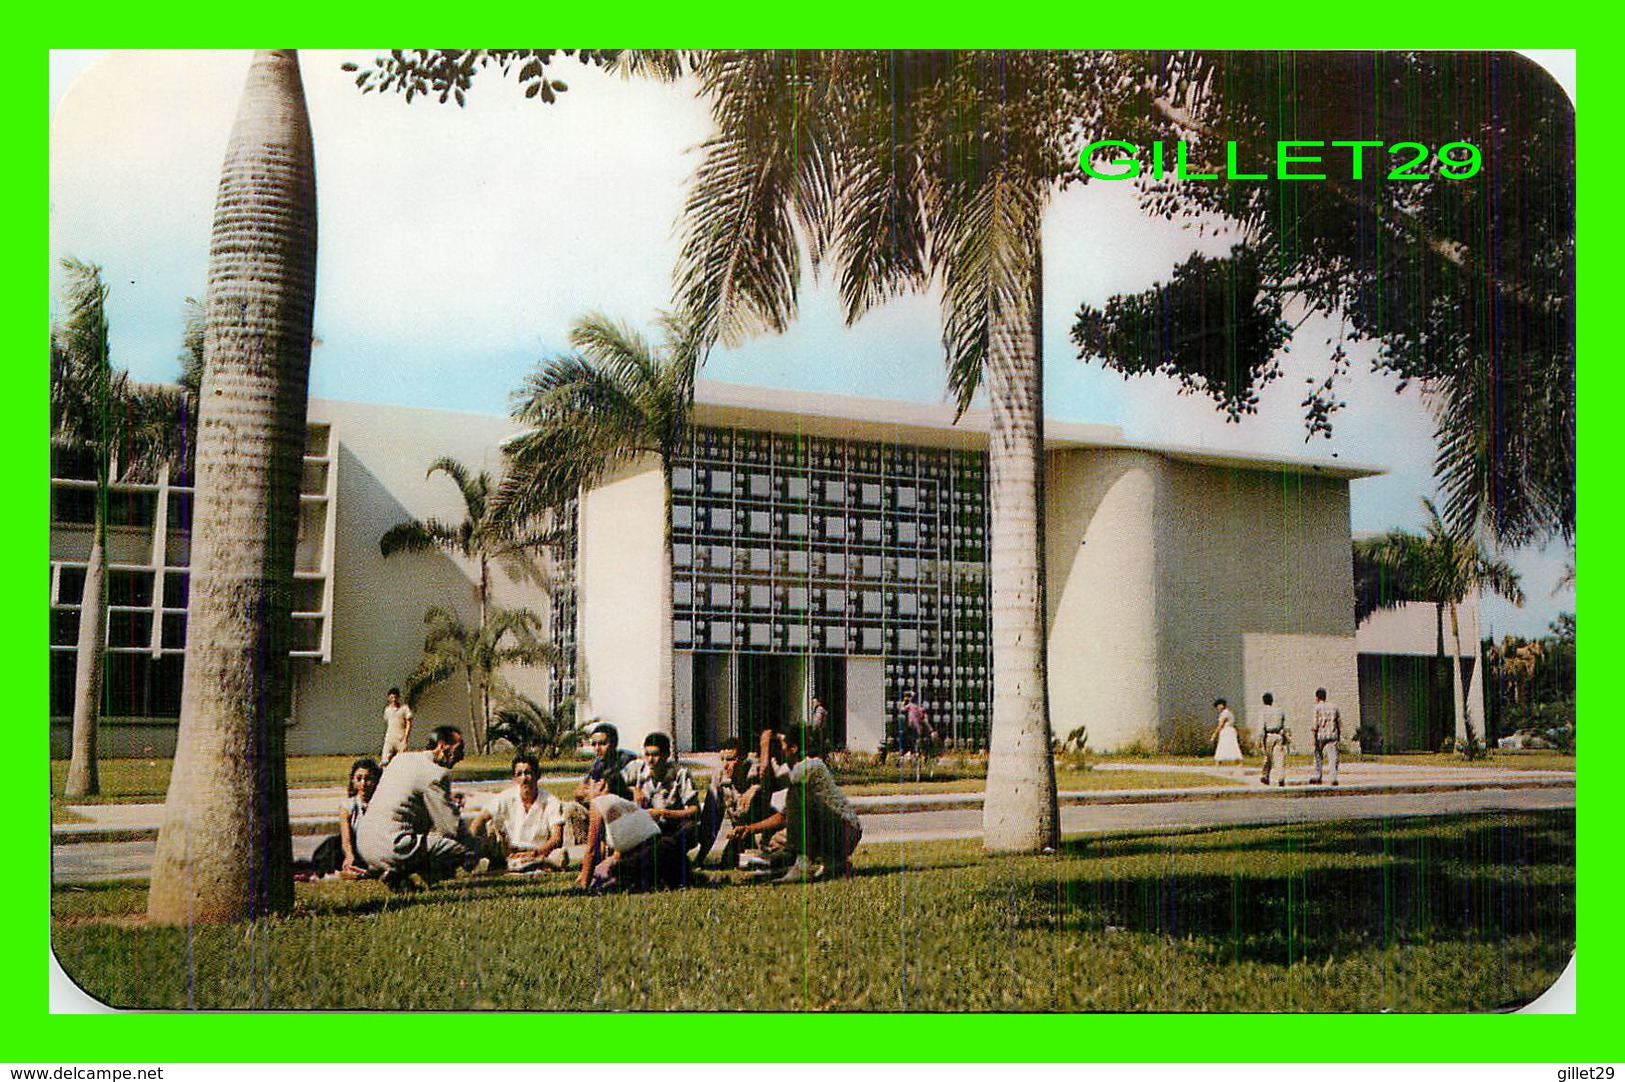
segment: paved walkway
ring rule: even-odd
[[[1289,772],[1286,788],[1259,786],[1256,767],[1223,767],[1201,764],[1097,763],[1100,771],[1150,770],[1169,775],[1207,775],[1233,783],[1225,786],[1166,786],[1145,789],[1073,791],[1060,794],[1064,833],[1143,831],[1566,807],[1575,805],[1574,771],[1530,771],[1491,766],[1433,767],[1388,763],[1352,763],[1341,769],[1339,786],[1309,785],[1305,771]],[[53,878],[60,883],[145,877],[150,867],[163,806],[156,804],[72,805],[88,822],[53,825]],[[852,797],[862,816],[867,842],[898,842],[979,837],[981,793],[947,793],[912,796],[878,795]],[[323,835],[336,832],[336,812],[344,790],[337,788],[291,790],[289,800],[296,858],[308,857]],[[495,781],[459,784],[474,808],[507,783]]]

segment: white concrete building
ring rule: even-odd
[[[902,690],[913,689],[942,729],[971,746],[985,741],[988,721],[986,416],[973,411],[955,425],[949,408],[700,383],[690,448],[673,468],[671,577],[677,745],[697,749],[765,723],[799,720],[817,693],[849,747],[872,750],[887,737]],[[1266,690],[1295,718],[1306,718],[1316,686],[1342,703],[1351,733],[1362,709],[1350,576],[1349,482],[1379,471],[1335,462],[1275,459],[1133,442],[1109,426],[1050,423],[1045,516],[1053,728],[1061,735],[1084,725],[1096,750],[1159,745],[1182,718],[1207,723],[1214,697],[1227,697],[1243,721]],[[441,455],[496,472],[510,424],[503,418],[315,400],[301,539],[298,674],[288,742],[291,753],[377,751],[383,692],[417,664],[425,608],[438,603],[474,616],[474,569],[442,555],[379,556],[378,536],[407,517],[461,519],[462,504],[450,479],[424,472]],[[549,592],[525,575],[498,575],[495,602],[553,614],[554,632],[576,659],[572,672],[509,674],[536,697],[576,693],[580,715],[618,722],[627,741],[663,724],[657,714],[665,499],[656,463],[631,463],[583,498],[569,588]],[[121,496],[142,506],[117,528],[111,642],[119,668],[103,739],[109,754],[163,754],[172,746],[184,636],[185,488],[165,483]],[[73,622],[88,542],[69,479],[54,479],[52,547],[53,748],[64,747],[72,680]],[[439,686],[419,703],[420,724],[467,720],[461,687]]]

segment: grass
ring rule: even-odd
[[[862,846],[854,879],[790,888],[745,884],[726,872],[704,887],[655,895],[588,897],[567,894],[565,876],[461,881],[402,899],[373,882],[302,884],[294,913],[237,927],[184,930],[143,926],[140,885],[58,889],[52,896],[54,945],[62,966],[94,996],[121,1007],[242,1009],[1040,1011],[1482,1011],[1522,1005],[1554,982],[1574,947],[1575,812],[1559,811],[1072,839],[1053,857],[985,859],[970,842]]]

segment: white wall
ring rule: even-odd
[[[623,467],[582,498],[580,508],[577,573],[578,639],[578,714],[584,718],[599,718],[616,724],[624,735],[668,727],[659,710],[661,620],[667,618],[658,593],[664,581],[664,477],[654,459]]]
[[[391,685],[403,685],[422,654],[425,609],[435,604],[450,609],[471,625],[477,622],[477,567],[438,551],[382,557],[377,543],[387,529],[410,518],[436,517],[460,523],[465,506],[454,482],[443,474],[425,475],[430,463],[441,456],[453,457],[472,470],[501,471],[500,441],[512,432],[505,418],[313,399],[309,419],[333,424],[337,477],[331,662],[323,664],[297,662],[293,728],[287,733],[290,754],[378,754],[382,742],[384,693]],[[461,679],[433,687],[419,701],[413,739],[415,745],[434,724],[469,725],[468,701]],[[491,587],[494,606],[530,608],[547,622],[551,604],[544,589],[495,568]],[[523,692],[545,704],[550,677],[548,670],[509,668],[504,675]]]
[[[882,745],[890,706],[886,701],[884,660],[880,658],[850,657],[846,661],[846,746],[852,750],[872,753]]]
[[[1266,689],[1290,711],[1312,702],[1314,689],[1323,685],[1340,705],[1350,733],[1358,726],[1358,678],[1354,645],[1347,481],[1331,478],[1200,464],[1139,451],[1084,449],[1049,455],[1046,537],[1049,594],[1051,718],[1057,736],[1087,725],[1090,746],[1104,751],[1166,739],[1178,719],[1207,723],[1214,698],[1227,698],[1243,723]]]
[[[1103,751],[1154,739],[1160,717],[1158,637],[1158,557],[1155,513],[1167,466],[1159,456],[1135,451],[1081,451],[1050,454],[1047,475],[1046,555],[1049,620],[1049,670],[1052,731],[1062,738],[1080,725],[1088,725],[1090,746]]]

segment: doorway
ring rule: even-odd
[[[810,714],[810,698],[815,695],[821,700],[829,715],[829,745],[832,749],[845,747],[847,742],[846,705],[846,658],[838,656],[820,656],[811,659],[813,674],[807,709]]]
[[[733,734],[753,743],[763,728],[778,728],[804,719],[807,707],[806,659],[796,655],[737,654],[737,716]]]

